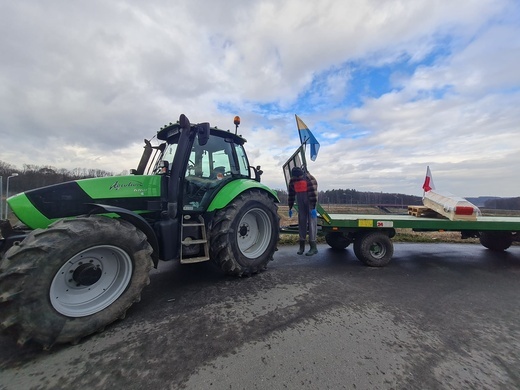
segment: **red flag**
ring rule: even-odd
[[[432,177],[431,172],[429,167],[428,165],[425,180],[422,188],[423,188],[425,192],[427,192],[435,188]]]

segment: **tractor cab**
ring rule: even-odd
[[[253,179],[260,181],[261,169],[250,167],[245,150],[243,146],[246,140],[240,136],[231,132],[209,127],[207,123],[190,126],[189,134],[182,134],[186,131],[178,121],[161,129],[156,138],[163,142],[156,146],[152,146],[150,141],[146,140],[143,155],[137,169],[131,172],[136,175],[163,175],[169,178],[178,178],[178,187],[173,189],[185,212],[206,210],[211,201],[221,188],[231,181],[239,179]]]
[[[183,210],[205,210],[216,193],[229,182],[241,178],[250,179],[250,174],[249,165],[246,154],[243,147],[244,139],[231,133],[225,132],[220,130],[212,129],[211,136],[206,144],[201,145],[195,142],[191,149],[184,177],[183,194]]]
[[[250,189],[259,188],[265,191],[266,187],[259,184],[261,171],[259,166],[255,168],[250,166],[244,147],[245,139],[229,130],[221,130],[215,127],[210,127],[208,123],[190,124],[186,117],[182,115],[178,123],[166,125],[157,134],[157,139],[163,142],[153,147],[150,141],[145,140],[145,149],[137,170],[132,171],[133,175],[159,176],[161,205],[160,217],[153,222],[154,229],[157,233],[161,243],[160,256],[164,259],[180,258],[181,263],[188,263],[210,260],[209,240],[207,232],[217,210],[228,206],[233,200],[250,196]],[[243,232],[244,237],[252,230],[244,227]],[[235,124],[238,130],[239,118],[235,117]],[[170,239],[179,236],[180,241]]]

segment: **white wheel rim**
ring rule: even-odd
[[[252,259],[258,258],[260,256],[266,251],[271,241],[272,231],[269,217],[265,211],[261,209],[256,208],[248,211],[241,219],[238,225],[237,234],[237,238],[238,246],[242,254],[246,257]]]
[[[125,290],[130,281],[133,269],[132,261],[129,255],[119,247],[107,245],[93,247],[80,252],[65,263],[56,274],[50,286],[49,295],[52,306],[61,314],[73,317],[82,317],[94,314],[106,308],[118,299]]]

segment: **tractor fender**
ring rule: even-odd
[[[89,214],[99,214],[112,213],[117,214],[120,218],[133,224],[136,228],[140,230],[146,235],[149,242],[153,249],[152,258],[155,268],[157,268],[159,257],[159,246],[157,237],[153,229],[143,217],[129,210],[115,206],[99,204],[89,204],[94,207]]]
[[[246,179],[239,179],[231,182],[222,187],[213,199],[208,207],[207,211],[210,212],[224,208],[235,198],[246,190],[255,189],[259,189],[267,192],[270,197],[273,198],[276,203],[279,203],[279,199],[276,192],[263,184],[254,180]]]

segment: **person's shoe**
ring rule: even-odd
[[[305,249],[305,240],[301,240],[299,241],[300,247],[297,253],[298,255],[302,255]]]
[[[315,241],[311,241],[310,244],[310,250],[304,255],[309,256],[311,256],[317,254],[318,252],[317,248],[316,243]]]

